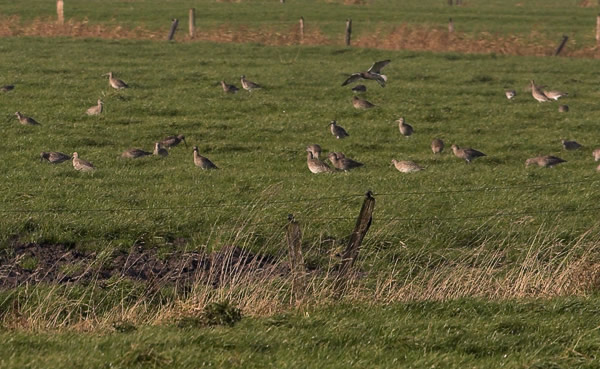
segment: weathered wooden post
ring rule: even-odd
[[[64,24],[64,1],[62,0],[57,0],[57,5],[56,3],[57,9],[58,24]]]
[[[600,13],[597,17],[596,28],[596,38],[597,46],[600,47]]]
[[[456,0],[456,4],[457,6],[461,6],[462,4],[462,0]]]
[[[350,46],[351,39],[352,25],[352,21],[351,19],[347,19],[346,23],[345,40],[345,44],[346,46]]]
[[[304,20],[303,16],[301,16],[299,22],[300,37],[300,41],[302,42],[304,38]]]
[[[367,192],[354,229],[350,238],[348,245],[343,253],[339,272],[339,277],[337,285],[338,294],[346,284],[349,274],[358,256],[361,244],[372,223],[372,216],[375,204],[375,199],[372,195],[371,191]]]
[[[172,41],[176,30],[178,26],[178,18],[177,20],[176,18],[172,20],[172,24],[168,35],[168,41]]]
[[[448,28],[448,32],[451,33],[455,32],[454,31],[454,26],[452,18],[449,18]]]
[[[563,38],[561,42],[557,48],[554,53],[554,56],[558,56],[564,47],[568,40],[568,36],[567,35],[563,35]]]
[[[453,0],[448,0],[448,5],[451,6],[453,5]]]
[[[302,251],[302,233],[299,224],[294,218],[292,214],[288,214],[288,224],[286,230],[286,238],[289,250],[290,269],[292,277],[292,298],[298,301],[301,297],[301,291],[303,291],[303,274],[305,269]]]
[[[188,21],[189,25],[189,36],[190,38],[194,38],[195,34],[195,8],[190,8],[189,11],[189,17]]]

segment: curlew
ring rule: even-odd
[[[431,143],[431,148],[433,153],[436,154],[442,153],[442,152],[444,148],[444,142],[440,139],[434,139]]]
[[[343,153],[333,152],[328,154],[328,158],[334,167],[339,170],[347,171],[363,166],[364,164],[354,160],[346,157]]]
[[[329,123],[328,127],[329,127],[332,134],[338,139],[342,139],[348,136],[350,136],[349,135],[343,127],[339,126],[335,120],[333,120]]]
[[[528,159],[527,159],[525,163],[527,167],[531,165],[537,165],[541,167],[546,167],[550,168],[561,163],[566,162],[566,161],[560,158],[555,156],[551,156],[547,155],[548,156],[540,156]]]
[[[246,90],[251,92],[253,90],[263,88],[259,85],[258,84],[246,79],[245,75],[242,75],[241,77],[241,81],[242,87]]]
[[[391,62],[389,60],[385,60],[376,62],[366,71],[354,73],[347,78],[342,84],[342,86],[355,82],[361,79],[372,80],[376,81],[384,88],[387,81],[387,76],[381,74],[381,69]]]
[[[596,161],[600,160],[600,148],[596,148],[595,150],[594,148],[593,154],[592,152],[595,161]]]
[[[40,161],[44,160],[44,159],[51,163],[57,164],[71,159],[71,157],[70,156],[60,152],[41,152],[40,157]]]
[[[405,119],[402,117],[395,122],[398,122],[399,128],[400,133],[407,138],[413,134],[414,130],[412,126],[406,123],[405,124]]]
[[[8,92],[13,90],[14,89],[14,85],[5,85],[1,87],[0,86],[0,91],[3,92]]]
[[[469,163],[473,160],[479,157],[485,156],[487,155],[477,150],[470,148],[461,148],[455,144],[451,146],[453,152],[456,157],[463,159],[468,163]]]
[[[539,102],[546,102],[550,101],[548,97],[542,92],[538,86],[536,86],[534,80],[530,81],[531,86],[531,90],[533,98]]]
[[[576,150],[582,147],[582,145],[575,141],[560,140],[562,144],[564,149],[569,150]]]
[[[112,72],[108,72],[108,73],[104,75],[109,77],[109,83],[111,87],[118,90],[130,87],[123,81],[114,77]]]
[[[505,90],[505,95],[507,98],[507,99],[511,100],[516,97],[516,91],[514,90]]]
[[[365,92],[367,91],[367,87],[366,86],[361,84],[362,85],[358,85],[352,88],[352,91],[357,92]]]
[[[318,174],[316,173],[332,172],[332,169],[325,163],[319,159],[314,157],[313,153],[307,147],[307,165],[310,171],[313,173]]]
[[[313,144],[308,146],[307,146],[306,150],[312,153],[314,157],[315,157],[318,159],[322,150],[319,144]]]
[[[86,110],[86,114],[89,115],[98,115],[102,113],[103,111],[103,104],[102,100],[98,99],[97,101],[97,105],[91,107]]]
[[[74,169],[79,171],[86,172],[94,171],[96,169],[93,165],[93,164],[89,162],[79,158],[78,154],[79,153],[75,152],[72,155],[72,161]]]
[[[124,151],[121,155],[121,157],[126,158],[138,158],[151,155],[153,154],[152,152],[148,152],[141,149],[134,148]]]
[[[550,90],[550,91],[543,90],[543,93],[547,98],[555,100],[555,101],[562,97],[564,97],[568,96],[568,93],[563,92],[554,90]]]
[[[416,162],[405,160],[399,161],[393,158],[391,162],[395,168],[399,171],[403,173],[408,173],[420,171],[424,169],[424,168],[415,163]]]
[[[364,99],[362,99],[356,96],[353,96],[353,100],[352,101],[354,108],[359,109],[367,109],[375,107],[375,105],[368,101]]]
[[[154,146],[153,155],[158,156],[164,157],[168,156],[168,151],[164,148],[162,146],[159,142],[155,142]]]
[[[224,91],[224,92],[232,94],[237,92],[240,89],[234,85],[227,84],[225,81],[220,81],[222,87]]]
[[[212,162],[207,158],[199,154],[198,147],[194,145],[193,152],[194,165],[202,169],[218,169],[218,167]]]
[[[40,125],[41,124],[34,119],[33,118],[22,115],[19,111],[14,114],[18,117],[17,118],[22,125],[32,126],[36,125]]]
[[[186,147],[187,147],[187,143],[185,139],[185,135],[180,134],[176,136],[170,136],[158,142],[164,147],[165,147],[169,148],[174,147],[181,143],[183,141]]]

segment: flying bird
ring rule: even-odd
[[[343,82],[342,85],[343,86],[353,83],[361,79],[372,80],[377,81],[384,88],[387,81],[387,76],[382,74],[380,70],[390,63],[390,60],[385,60],[376,62],[366,71],[354,73]]]

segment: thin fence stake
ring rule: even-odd
[[[190,38],[194,38],[195,34],[195,8],[190,8],[189,11],[189,17],[188,21],[189,25],[189,36]]]
[[[351,19],[347,19],[346,23],[345,38],[345,44],[346,46],[350,46],[351,39],[352,25],[352,21]]]
[[[64,24],[64,1],[62,0],[57,0],[57,5],[56,3],[57,9],[57,11],[58,23],[63,24]]]
[[[561,42],[557,48],[554,53],[554,56],[558,56],[564,47],[567,42],[569,37],[567,35],[563,35],[563,38]]]
[[[290,268],[292,276],[292,298],[298,301],[302,296],[301,292],[303,291],[303,276],[305,268],[302,250],[302,233],[299,225],[292,214],[288,214],[288,220],[289,222],[286,229],[286,238],[289,250],[289,254]]]
[[[448,28],[448,32],[451,33],[455,32],[454,31],[454,26],[452,18],[449,18]]]
[[[453,0],[448,0],[448,5],[451,6],[453,5]]]
[[[597,17],[596,28],[596,39],[598,47],[600,47],[600,13]],[[600,0],[599,1],[600,3]]]
[[[178,26],[178,18],[177,20],[176,18],[172,20],[172,24],[168,35],[168,41],[172,41],[175,33]]]
[[[304,20],[303,16],[301,16],[299,21],[300,37],[300,38],[301,43],[304,39]]]

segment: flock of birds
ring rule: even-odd
[[[313,173],[323,173],[332,172],[336,170],[348,171],[365,165],[348,157],[342,152],[330,152],[327,157],[332,164],[333,168],[319,158],[322,150],[320,145],[314,143],[306,148],[308,169]],[[182,142],[187,146],[184,135],[169,136],[155,143],[153,153],[137,148],[128,149],[121,154],[122,158],[134,159],[152,155],[163,157],[169,156],[167,148],[175,147]],[[391,60],[377,61],[367,70],[351,74],[341,85],[345,86],[363,80],[369,80],[376,81],[380,86],[385,87],[388,77],[380,72]],[[90,172],[96,169],[93,164],[80,158],[76,151],[70,156],[60,152],[41,152],[40,159],[56,164],[71,160],[75,171]],[[532,97],[540,103],[559,99],[569,95],[564,92],[544,89],[531,80],[530,84]],[[462,148],[453,143],[451,150],[456,157],[464,160],[467,164],[477,158],[487,156],[483,152],[470,148]],[[545,155],[527,159],[525,162],[526,166],[535,165],[542,167],[552,167],[567,161],[553,155]],[[425,168],[412,161],[392,159],[391,163],[400,172],[407,173],[420,171]],[[193,146],[193,161],[196,167],[203,169],[219,169],[213,162],[199,153],[198,146]],[[343,139],[349,136],[347,131],[334,120],[329,123],[328,127],[332,135],[338,139]],[[414,128],[406,122],[403,116],[396,121],[401,135],[408,138],[413,134]],[[355,95],[351,101],[355,109],[370,109],[376,107],[372,103],[360,97]],[[108,76],[109,85],[116,90],[121,90],[129,87],[125,82],[114,77],[113,73],[109,72],[103,76]],[[243,89],[249,91],[261,89],[261,85],[247,79],[243,74],[240,80]],[[35,119],[16,112],[16,117],[22,125],[31,126],[41,125]],[[103,101],[99,98],[96,105],[86,109],[86,115],[98,115],[103,113]],[[436,137],[431,143],[431,149],[434,154],[441,154],[446,144],[440,139]],[[220,81],[223,91],[230,94],[237,93],[240,89],[235,85]],[[582,147],[578,142],[561,140],[563,147],[567,150],[576,150]],[[368,88],[360,83],[351,89],[355,92],[365,92]],[[506,90],[505,95],[510,101],[517,96],[516,90]],[[13,85],[0,86],[0,91],[7,92],[14,89]],[[593,150],[593,156],[596,161],[600,160],[600,148]],[[560,105],[559,111],[568,112],[568,105]]]

